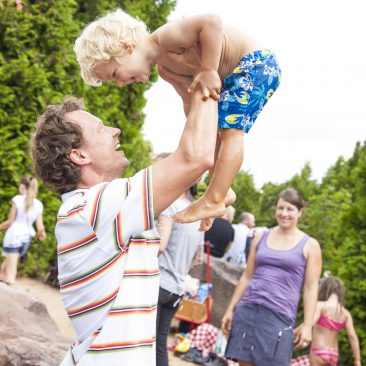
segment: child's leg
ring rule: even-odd
[[[221,144],[216,161],[214,169],[208,188],[202,197],[184,210],[172,216],[176,222],[183,223],[192,222],[209,217],[219,217],[223,215],[225,211],[225,198],[236,175],[242,165],[243,157],[243,131],[239,129],[221,129]]]

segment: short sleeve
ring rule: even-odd
[[[24,196],[18,195],[17,195],[13,197],[11,201],[17,206],[19,206],[20,203],[23,197]]]
[[[84,211],[85,218],[89,223],[93,230],[100,239],[113,230],[113,234],[125,242],[133,235],[138,235],[145,231],[154,228],[151,174],[151,168],[147,168],[139,172],[131,178],[127,179],[116,179],[110,182],[99,184],[90,189],[86,198],[86,208]]]
[[[43,213],[44,207],[41,201],[37,200],[36,201],[36,208],[37,216],[41,215]]]

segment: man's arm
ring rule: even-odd
[[[214,152],[217,130],[218,117],[217,112],[218,107],[216,102],[211,99],[204,102],[201,99],[203,94],[199,91],[195,91],[192,95],[190,102],[190,108],[185,127],[176,151],[166,158],[161,160],[154,164],[152,168],[153,180],[154,214],[157,215],[165,209],[173,202],[201,176],[206,171],[212,167],[214,158]],[[187,78],[179,75],[175,75],[166,70],[164,72],[164,78],[170,82],[174,87],[188,82]],[[181,93],[187,93],[187,89],[181,88]],[[187,99],[182,94],[182,100]]]

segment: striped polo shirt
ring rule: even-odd
[[[60,291],[66,310],[74,328],[77,340],[66,356],[61,365],[136,366],[155,365],[155,343],[156,311],[159,283],[159,273],[157,257],[159,242],[157,231],[154,226],[151,181],[151,167],[138,173],[130,179],[116,179],[110,182],[98,184],[89,189],[79,189],[62,195],[63,203],[58,213],[56,229],[59,273]]]

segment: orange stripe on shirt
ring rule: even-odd
[[[81,207],[78,207],[80,208],[71,211],[64,216],[58,216],[57,218],[57,222],[62,222],[69,218],[73,217],[74,216],[84,210],[85,206]]]
[[[139,340],[132,342],[118,342],[110,343],[92,344],[89,348],[89,350],[99,350],[106,349],[121,348],[135,346],[139,345],[150,344],[154,342],[155,341],[155,337],[148,339]]]
[[[58,253],[59,255],[69,251],[72,250],[76,249],[90,243],[96,239],[96,236],[94,232],[86,237],[74,242],[63,246],[59,248],[58,249]]]
[[[111,268],[111,266],[112,266],[117,263],[119,259],[126,255],[128,252],[128,250],[124,250],[126,251],[120,253],[109,262],[103,265],[102,267],[98,268],[94,271],[82,277],[60,285],[60,290],[63,290],[68,289],[72,287],[84,284],[89,281],[103,273],[107,270]]]
[[[96,302],[90,304],[74,309],[67,311],[68,315],[71,317],[76,315],[80,313],[84,313],[99,307],[107,303],[113,299],[118,293],[119,292],[119,288],[118,288],[109,295],[101,299]]]
[[[90,219],[90,224],[94,231],[97,221],[98,215],[98,211],[102,194],[108,183],[107,183],[102,186],[97,195],[93,205],[92,207],[92,211]]]

